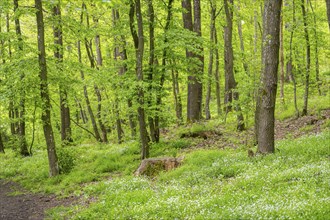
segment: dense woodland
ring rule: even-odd
[[[51,177],[60,173],[56,148],[83,142],[87,140],[105,143],[120,143],[139,139],[142,159],[149,157],[151,144],[161,141],[163,128],[214,119],[236,124],[237,130],[242,131],[255,125],[255,141],[259,153],[274,152],[274,115],[277,92],[279,98],[277,104],[286,108],[290,105],[294,105],[296,117],[307,115],[309,111],[308,99],[311,93],[324,97],[328,91],[326,77],[330,72],[329,61],[329,1],[311,0],[260,1],[230,0],[218,1],[210,0],[154,1],[150,0],[104,1],[40,1],[2,0],[0,4],[0,43],[1,134],[0,144],[2,153],[8,148],[13,148],[23,156],[33,156],[34,146],[46,141]],[[284,89],[285,85],[291,86],[288,95]]]
[[[42,210],[53,206],[73,204],[69,207],[59,207],[47,212],[48,219],[322,219],[329,215],[330,101],[329,85],[330,77],[330,0],[60,0],[0,0],[0,218],[44,218]],[[16,181],[33,192],[50,193],[67,198],[60,201],[37,194],[24,195],[9,190],[17,185],[8,181]]]

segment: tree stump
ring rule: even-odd
[[[153,176],[157,175],[160,171],[168,171],[180,166],[184,158],[182,155],[181,157],[175,158],[170,157],[162,158],[152,158],[144,159],[141,163],[139,167],[134,173],[135,176],[145,175],[146,176]]]

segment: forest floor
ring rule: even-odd
[[[71,197],[60,199],[53,195],[36,194],[29,192],[21,187],[19,184],[13,182],[0,179],[0,220],[20,220],[31,219],[35,220],[44,219],[45,215],[45,211],[51,208],[59,206],[68,206],[72,204],[79,203],[79,198],[75,197]],[[297,138],[304,135],[320,133],[324,127],[324,123],[329,123],[330,115],[330,109],[322,111],[317,115],[312,115],[301,117],[297,119],[293,118],[282,121],[276,121],[275,130],[275,136],[277,140],[288,138]],[[205,140],[199,141],[196,145],[189,148],[189,150],[197,148],[205,148],[213,146],[217,146],[218,148],[229,147],[236,147],[237,143],[232,142],[232,135],[236,136],[236,140],[240,140],[240,144],[250,145],[249,140],[253,140],[253,129],[249,129],[244,133],[227,133],[221,132],[221,134],[217,133],[210,133]]]

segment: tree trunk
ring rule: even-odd
[[[210,25],[210,45],[211,43],[209,54],[208,74],[207,87],[206,91],[205,106],[205,119],[207,120],[211,119],[210,108],[211,90],[212,83],[211,79],[213,74],[213,64],[214,46],[214,39],[216,12],[216,7],[214,4],[214,2],[210,1],[211,7],[211,13],[210,18],[211,16]]]
[[[198,58],[200,62],[197,68],[192,69],[192,67],[188,68],[188,71],[191,75],[188,76],[188,82],[187,119],[188,122],[192,122],[199,121],[202,116],[202,89],[201,76],[203,75],[203,71],[204,59],[202,55],[198,55],[186,49],[186,57],[189,61],[194,58]],[[200,0],[194,0],[194,25],[193,22],[191,0],[182,0],[182,6],[185,11],[183,11],[183,16],[184,28],[190,31],[194,31],[199,36],[201,36],[201,21]],[[203,48],[199,48],[201,53]]]
[[[91,121],[95,137],[98,142],[102,142],[102,141],[97,125],[93,111],[91,107],[91,106],[90,102],[87,87],[85,83],[83,87],[84,93],[84,95],[87,108]],[[80,39],[77,44],[78,50],[78,57],[79,63],[83,63],[82,62],[81,52]],[[83,70],[80,70],[81,78],[84,84],[85,78]]]
[[[313,8],[312,3],[313,2],[309,1],[311,9],[313,14],[314,28],[312,28],[314,32],[315,46],[315,61],[316,81],[318,92],[318,93],[321,97],[321,91],[320,87],[322,83],[319,77],[319,63],[318,52],[319,54],[318,45],[318,40],[317,29],[317,25],[316,16]]]
[[[292,15],[293,15],[292,23],[293,27],[292,26],[290,34],[289,51],[289,60],[287,64],[287,75],[289,75],[292,81],[293,85],[294,100],[294,104],[295,108],[296,116],[298,118],[300,114],[299,111],[297,104],[297,97],[296,90],[297,92],[296,86],[296,82],[293,70],[293,60],[292,55],[293,47],[292,49],[293,39],[294,33],[296,20],[295,15],[295,0],[292,0],[292,5],[293,11]]]
[[[143,82],[143,62],[144,44],[143,23],[141,9],[141,5],[140,0],[136,0],[134,4],[131,0],[131,8],[130,13],[132,10],[134,15],[134,7],[135,9],[135,13],[137,21],[137,31],[132,27],[131,30],[134,43],[136,51],[136,75],[138,83]],[[149,138],[146,126],[145,118],[144,99],[144,92],[142,87],[139,84],[137,88],[138,99],[137,101],[139,105],[138,108],[138,114],[140,131],[141,151],[141,159],[149,158]],[[130,17],[130,25],[133,27],[134,20],[134,16],[131,16]]]
[[[284,105],[285,102],[284,97],[284,85],[285,81],[284,70],[284,48],[283,27],[283,12],[281,15],[280,32],[280,83],[281,81],[280,88],[280,98],[283,105]],[[283,8],[283,5],[282,6]]]
[[[226,113],[232,110],[232,103],[233,98],[236,102],[235,106],[235,110],[237,113],[237,130],[241,131],[245,129],[244,122],[244,118],[241,109],[240,105],[238,104],[239,96],[238,92],[233,90],[237,89],[236,88],[237,84],[235,80],[234,73],[234,60],[232,42],[233,19],[233,13],[232,9],[233,5],[233,0],[224,0],[224,5],[226,16],[227,25],[225,28],[224,33],[225,49],[224,53],[225,73],[225,103]]]
[[[62,144],[66,144],[73,141],[72,138],[71,126],[70,115],[70,110],[68,105],[67,92],[67,91],[64,85],[60,82],[59,90],[60,92],[60,103],[61,131],[61,136]],[[63,70],[62,66],[63,60],[63,40],[62,27],[61,12],[60,5],[58,2],[57,5],[53,6],[53,16],[55,20],[55,23],[53,29],[54,41],[55,47],[54,56],[56,60],[57,64],[56,66],[58,71],[63,74]]]
[[[232,34],[233,24],[232,26],[233,18],[233,12],[231,8],[233,5],[233,0],[224,0],[224,5],[226,16],[226,21],[227,21],[226,25],[224,29],[224,55],[225,77],[225,96],[224,100],[225,108],[225,112],[227,113],[232,110],[232,104],[231,106],[233,95],[233,91],[236,87],[236,82],[234,77],[233,62],[234,56],[233,58],[232,38]]]
[[[84,93],[84,95],[88,112],[90,116],[91,121],[94,132],[94,135],[96,139],[98,142],[102,142],[102,139],[99,132],[95,118],[90,102],[87,87],[85,83],[83,87]],[[78,54],[78,59],[79,63],[82,63],[81,46],[80,39],[77,44]],[[83,81],[84,83],[85,79],[85,78],[83,70],[80,70],[82,82]],[[81,14],[81,25],[83,22],[83,11]],[[84,8],[86,7],[84,3],[82,4],[82,8]],[[86,43],[86,38],[85,40],[85,45]]]
[[[4,144],[3,143],[1,131],[0,132],[0,153],[5,153],[4,148]]]
[[[244,70],[248,77],[249,75],[250,77],[248,63],[246,61],[245,51],[243,35],[242,24],[241,18],[239,16],[238,18],[238,23],[237,21],[238,27],[238,32],[240,44],[241,54],[242,52],[242,58],[243,66]],[[238,7],[238,11],[240,11],[240,7],[238,4],[237,9]]]
[[[116,123],[117,137],[119,145],[121,142],[122,144],[123,138],[123,133],[121,120],[119,106],[119,99],[117,93],[115,93],[115,107]],[[124,48],[122,53],[120,52],[120,48],[119,46],[115,46],[114,51],[114,60],[116,61],[121,58],[121,60],[126,60],[126,52]],[[113,9],[112,12],[113,17],[113,21],[114,29],[119,19],[120,15],[119,16],[119,11],[115,9]],[[126,68],[125,66],[121,66],[118,71],[118,75],[121,76],[126,72]],[[121,40],[117,37],[115,37],[113,41],[117,43]],[[115,86],[115,90],[117,90],[117,86]]]
[[[277,85],[277,79],[279,59],[279,43],[280,19],[282,0],[266,0],[264,6],[263,36],[262,61],[263,68],[262,73],[262,81],[259,90],[259,102],[257,108],[259,108],[258,131],[258,152],[263,153],[273,153],[275,149],[274,144],[274,124],[275,120],[274,116]]]
[[[148,108],[152,110],[153,85],[152,87],[153,81],[154,70],[155,64],[155,36],[154,29],[155,21],[154,10],[152,0],[148,0],[147,3],[148,7],[149,29],[149,59],[148,66],[149,66],[147,78],[148,82],[148,88],[147,100]],[[151,141],[153,142],[157,142],[159,141],[158,134],[156,126],[156,115],[158,114],[157,109],[158,111],[158,106],[156,106],[156,112],[149,113],[148,117],[148,121],[150,133]],[[158,130],[159,132],[159,127]]]
[[[307,20],[307,15],[305,7],[305,0],[301,0],[301,7],[303,16],[304,30],[304,35],[306,43],[306,68],[305,83],[304,102],[302,113],[302,116],[307,115],[308,101],[309,91],[309,87],[310,69],[310,65],[311,61],[310,54],[311,53],[310,49],[310,45]]]
[[[178,81],[179,75],[177,70],[171,65],[172,66],[171,70],[172,82],[173,93],[175,102],[175,107],[177,122],[178,125],[182,124],[183,120],[182,111],[182,103],[181,99],[179,83]]]
[[[19,141],[20,153],[23,156],[29,156],[30,154],[28,150],[25,134],[25,93],[24,86],[21,86],[19,93],[20,95],[19,109],[18,118],[18,133],[17,131]],[[23,50],[23,42],[20,24],[20,21],[18,17],[15,18],[15,23],[16,35],[18,39],[18,51],[22,52]],[[14,11],[15,13],[18,9],[18,0],[14,0]],[[23,72],[20,76],[21,83],[24,83],[25,74]]]
[[[43,15],[42,0],[35,0],[37,27],[38,39],[39,65],[40,91],[42,103],[42,114],[41,118],[43,125],[44,135],[46,140],[50,172],[50,176],[55,176],[59,174],[59,169],[54,137],[53,131],[51,123],[51,116],[50,111],[51,109],[49,93],[47,77],[47,71],[46,56],[45,47],[44,28]]]
[[[214,36],[215,40],[214,42],[216,46],[215,51],[215,77],[216,91],[217,109],[218,116],[220,116],[222,114],[221,103],[220,85],[220,81],[219,66],[219,53],[218,44],[217,31],[215,28]]]

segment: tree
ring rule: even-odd
[[[304,102],[302,113],[302,116],[307,115],[308,102],[309,90],[309,84],[311,60],[311,49],[309,37],[308,26],[307,19],[307,15],[305,7],[305,0],[301,0],[301,8],[303,17],[304,29],[304,34],[306,45],[306,64],[305,83]]]
[[[0,153],[5,153],[4,149],[4,145],[2,139],[2,135],[0,131]]]
[[[65,85],[61,81],[59,86],[60,96],[60,107],[61,129],[61,138],[63,145],[73,141],[72,138],[70,110],[68,103],[67,90]],[[63,74],[63,70],[62,66],[63,60],[63,36],[62,29],[61,10],[60,1],[55,5],[53,7],[53,12],[54,22],[53,31],[55,48],[54,55],[55,60],[56,58],[57,70]]]
[[[139,105],[138,108],[138,116],[140,132],[141,150],[141,159],[149,158],[149,138],[146,126],[145,118],[144,99],[144,91],[142,87],[141,83],[143,82],[143,65],[144,45],[143,22],[142,18],[141,5],[140,0],[136,0],[134,4],[131,0],[130,5],[130,24],[132,36],[134,41],[136,56],[136,74],[137,82],[140,83],[137,88],[137,101]],[[134,27],[134,11],[137,21],[137,33]]]
[[[234,58],[232,42],[233,18],[233,9],[232,11],[233,4],[233,0],[224,0],[224,6],[226,17],[227,24],[224,30],[224,39],[225,43],[224,50],[225,84],[225,99],[224,104],[225,102],[226,113],[232,110],[232,103],[233,98],[236,102],[235,105],[235,109],[237,112],[237,130],[241,131],[245,129],[244,120],[243,116],[241,112],[241,108],[238,102],[239,98],[239,94],[236,90],[237,84],[234,75]]]
[[[48,158],[50,171],[50,176],[55,176],[59,174],[58,158],[57,158],[55,142],[53,131],[51,123],[51,116],[50,112],[51,108],[50,101],[47,76],[47,67],[46,58],[45,43],[44,28],[43,13],[42,0],[35,0],[36,15],[38,40],[37,39],[38,44],[39,60],[38,58],[39,64],[40,92],[42,103],[42,114],[41,119],[43,124],[44,136],[46,141],[47,147]]]
[[[199,121],[202,116],[202,85],[201,78],[203,74],[204,62],[204,58],[202,54],[203,49],[201,47],[197,49],[199,49],[200,55],[186,49],[186,59],[191,60],[196,57],[199,61],[198,66],[193,68],[191,67],[187,69],[190,74],[188,77],[188,84],[187,117],[187,121],[192,122]],[[188,30],[197,34],[197,36],[201,36],[201,17],[200,0],[194,0],[194,23],[193,21],[191,0],[182,0],[182,6],[184,10],[183,15],[184,28]]]
[[[20,150],[20,154],[24,156],[29,156],[30,154],[27,147],[27,144],[25,135],[26,131],[25,114],[25,89],[21,88],[19,93],[20,95],[19,110],[17,109],[14,110],[18,112],[18,131],[17,131],[19,142]],[[23,51],[23,42],[20,21],[16,14],[15,20],[15,24],[16,34],[18,41],[18,51],[19,53]],[[14,12],[17,12],[18,8],[18,0],[14,0]],[[21,83],[23,81],[25,77],[25,75],[23,72],[20,76]]]
[[[263,153],[273,153],[275,149],[274,144],[274,119],[275,105],[277,86],[277,78],[279,59],[279,48],[280,44],[279,39],[280,23],[280,19],[282,0],[265,0],[264,7],[263,33],[262,40],[263,44],[262,53],[262,78],[260,88],[259,87],[258,99],[260,99],[257,103],[258,121],[258,128],[257,132],[258,142],[258,152]]]

